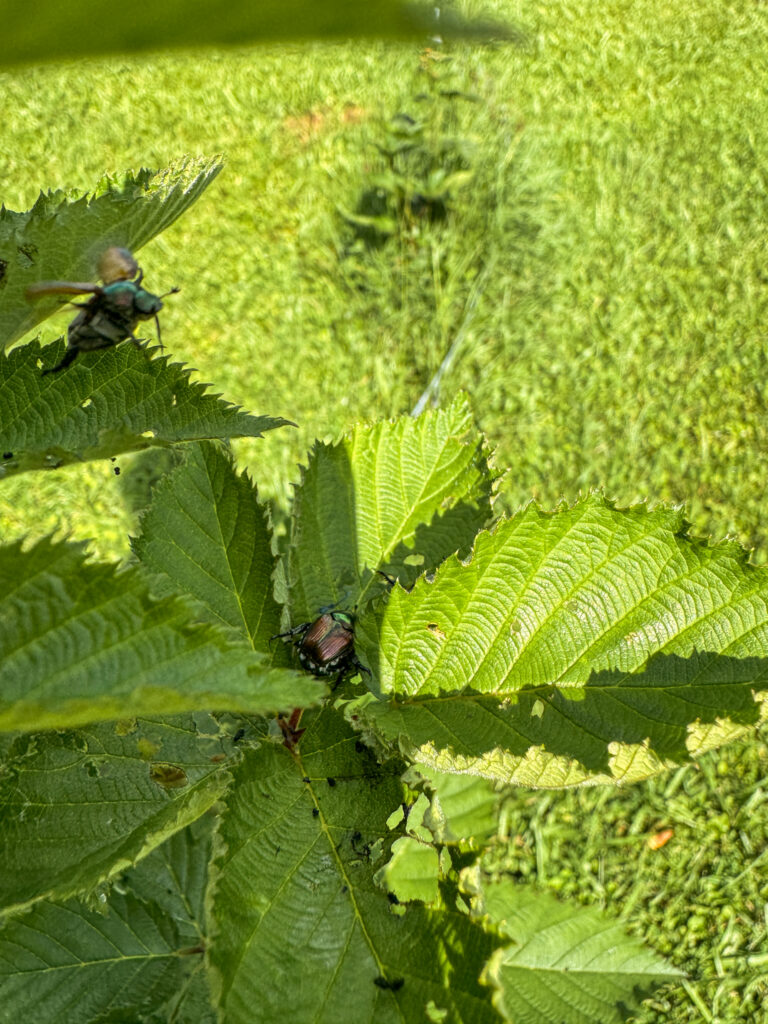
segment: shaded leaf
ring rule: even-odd
[[[477,976],[498,941],[456,910],[431,911],[421,907],[394,908],[372,878],[390,837],[386,822],[391,809],[401,802],[400,763],[380,766],[356,746],[355,737],[334,711],[310,714],[308,728],[293,756],[283,747],[267,743],[249,753],[237,769],[218,833],[219,850],[211,905],[215,928],[209,961],[216,972],[222,1018],[228,1024],[278,1020],[288,1005],[295,1020],[332,1021],[341,1024],[375,1020],[378,1024],[420,1020],[430,1000],[446,1010],[445,1022],[481,1022],[498,1020]]]
[[[134,868],[125,872],[95,910],[73,900],[64,904],[40,903],[30,912],[7,923],[0,933],[0,983],[4,998],[0,1010],[0,1021],[33,1020],[40,1024],[103,1024],[107,1021],[130,1021],[134,1024],[214,1024],[202,959],[204,945],[203,902],[210,848],[211,818],[204,819],[176,834]]]
[[[175,922],[153,904],[113,891],[105,908],[93,910],[74,900],[63,904],[41,902],[22,916],[7,923],[0,933],[0,988],[3,994],[0,1022],[34,1021],[38,1024],[93,1024],[106,1020],[144,1021],[144,1014],[167,1000],[169,994],[180,988],[188,968],[188,958],[177,955],[189,943]]]
[[[141,0],[137,0],[130,9],[115,8],[108,19],[103,18],[103,8],[85,0],[71,3],[67,18],[54,0],[40,0],[33,20],[19,0],[15,0],[4,13],[4,38],[3,59],[5,63],[59,59],[72,60],[85,55],[164,49],[174,47],[241,45],[251,42],[319,38],[375,37],[424,41],[438,31],[443,37],[486,38],[510,38],[511,30],[504,25],[475,20],[469,21],[443,6],[437,19],[433,5],[399,0],[368,0],[364,7],[345,0],[326,0],[321,4],[298,0],[263,0],[258,4],[234,0],[223,13],[220,5],[210,0],[196,4],[194,17],[189,17],[188,5],[171,0],[160,6]]]
[[[270,645],[270,638],[280,631],[281,608],[274,599],[272,579],[275,566],[267,513],[258,503],[256,488],[245,474],[237,475],[227,454],[210,443],[189,447],[184,463],[163,479],[154,490],[152,504],[141,520],[142,535],[132,543],[134,552],[148,569],[163,576],[176,589],[199,601],[216,621],[228,625],[254,648],[270,655],[272,661],[284,664],[288,654],[283,644]]]
[[[61,306],[55,297],[29,303],[24,292],[30,284],[47,280],[95,281],[97,259],[111,245],[123,246],[136,251],[176,220],[201,194],[223,167],[219,159],[187,160],[158,171],[146,169],[117,176],[104,176],[91,194],[59,191],[43,193],[28,212],[15,212],[0,206],[0,260],[5,264],[0,291],[0,348],[12,343]],[[20,6],[21,18],[33,35],[52,27],[38,8],[34,19]],[[80,34],[83,27],[70,5],[66,21],[73,33]],[[10,53],[5,47],[11,36],[4,34],[4,56]],[[4,27],[9,29],[8,11],[4,9]],[[161,292],[168,288],[157,286],[154,290]]]
[[[216,1014],[212,1005],[207,973],[201,953],[207,942],[206,914],[204,905],[212,843],[212,831],[217,817],[211,812],[175,834],[136,866],[123,873],[119,882],[125,890],[146,901],[151,901],[177,922],[187,944],[184,952],[187,970],[183,983],[168,999],[166,1005],[146,1020],[148,1024],[216,1024]]]
[[[17,542],[4,548],[0,569],[0,660],[3,666],[0,694],[0,728],[31,730],[66,727],[115,718],[211,709],[267,713],[317,702],[325,691],[316,679],[289,670],[269,668],[266,657],[251,650],[247,645],[231,642],[219,627],[190,622],[190,610],[179,598],[152,599],[139,569],[116,571],[115,565],[87,562],[79,545],[44,540],[25,552]]]
[[[16,739],[0,774],[0,863],[0,906],[10,911],[41,897],[68,897],[120,872],[122,868],[204,813],[222,793],[228,781],[226,758],[234,752],[211,717],[200,712],[195,718],[106,722],[82,730],[24,735]],[[175,765],[184,775],[184,785],[171,789],[159,785],[151,770],[157,762]]]
[[[156,446],[209,438],[258,437],[265,431],[289,424],[286,419],[252,416],[207,390],[207,385],[191,381],[189,370],[161,355],[152,358],[129,343],[80,356],[69,369],[43,378],[40,365],[53,366],[63,352],[60,341],[42,348],[34,342],[0,356],[0,478],[30,469],[54,469],[64,465],[113,456]]]

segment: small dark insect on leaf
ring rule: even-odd
[[[5,460],[9,460],[13,458],[13,453],[11,452],[7,452],[3,453],[3,459]]]
[[[329,787],[335,787],[336,785],[336,781],[333,777],[328,777],[326,780]]]
[[[29,300],[50,295],[90,295],[86,302],[72,302],[81,309],[69,325],[67,333],[67,347],[63,357],[57,365],[43,371],[43,375],[60,371],[70,365],[79,353],[112,347],[129,338],[139,349],[141,340],[135,336],[134,330],[141,321],[154,319],[157,327],[157,339],[162,350],[162,343],[158,314],[163,307],[163,295],[154,295],[141,286],[143,274],[129,250],[113,247],[102,254],[99,264],[99,273],[105,284],[96,285],[89,282],[45,281],[28,286],[26,294]],[[177,292],[177,287],[166,294]]]
[[[246,730],[243,728],[239,728],[236,732],[233,737],[233,743],[239,742],[245,735]]]
[[[115,476],[119,476],[121,472],[120,468],[119,467],[115,467],[113,470]]]
[[[390,903],[394,905],[399,905],[400,902],[397,896],[392,892],[388,892],[387,897]]]
[[[309,776],[304,776],[302,780],[303,782],[308,784],[309,782],[310,784],[311,780]]]
[[[385,990],[396,991],[400,990],[404,984],[404,978],[394,978],[390,980],[382,976],[379,976],[374,979],[374,984],[378,987]]]
[[[315,807],[312,809],[312,813],[313,817],[318,817],[320,812],[319,813],[319,808]]]

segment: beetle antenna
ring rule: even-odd
[[[161,299],[173,294],[180,292],[180,286],[174,286],[167,292],[157,297]]]

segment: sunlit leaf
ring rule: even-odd
[[[24,292],[29,285],[46,280],[95,281],[98,256],[111,245],[124,246],[135,252],[177,219],[198,198],[223,167],[218,159],[188,160],[158,171],[146,169],[103,178],[90,194],[60,191],[42,193],[30,211],[16,212],[0,206],[0,349],[12,343],[61,306],[55,296],[30,303]],[[20,19],[33,34],[52,29],[51,23],[38,7],[34,17],[20,4]],[[66,9],[66,24],[78,35],[82,28],[71,4]],[[162,283],[157,272],[148,275],[155,291],[160,293],[179,282]],[[3,31],[3,56],[7,58],[10,35]],[[14,20],[6,5],[3,11],[4,28],[9,28],[8,16]]]

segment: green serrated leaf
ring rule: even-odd
[[[12,343],[61,306],[55,297],[29,303],[24,292],[30,284],[45,280],[95,281],[98,256],[111,245],[124,246],[135,252],[172,223],[196,201],[222,168],[221,160],[207,158],[182,162],[158,171],[146,169],[103,178],[91,194],[58,191],[42,193],[31,210],[19,213],[0,206],[0,263],[4,269],[0,291],[0,349]],[[23,14],[24,20],[38,32],[42,28],[36,13],[34,20]],[[69,7],[69,23],[75,31],[80,32],[74,11]]]
[[[514,944],[492,954],[483,980],[494,988],[494,1004],[505,1019],[521,1024],[618,1024],[640,1008],[640,1002],[662,984],[679,979],[682,974],[625,932],[620,924],[593,908],[579,908],[558,902],[553,896],[505,880],[484,884],[472,903],[473,915],[488,917]]]
[[[205,941],[203,901],[211,843],[212,818],[208,816],[177,833],[135,867],[124,871],[109,892],[103,892],[91,908],[74,901],[62,904],[40,903],[30,912],[6,923],[0,934],[0,985],[4,996],[0,1011],[0,1021],[33,1020],[39,1024],[101,1024],[107,1022],[214,1024],[216,1015],[212,1011],[202,959]]]
[[[416,900],[426,903],[435,903],[438,898],[439,858],[435,847],[410,836],[400,836],[392,845],[390,858],[384,867],[377,872],[374,880],[388,891],[393,893],[401,903]]]
[[[426,785],[432,793],[432,800],[424,819],[425,824],[438,842],[447,843],[470,839],[485,840],[496,833],[498,826],[499,807],[501,796],[496,786],[485,778],[441,772],[423,765],[418,764],[413,766],[405,776],[405,781],[412,785]]]
[[[56,59],[73,60],[86,55],[200,46],[242,45],[254,42],[366,37],[423,41],[438,32],[442,37],[509,39],[517,35],[508,26],[495,22],[470,20],[449,9],[442,8],[437,17],[431,4],[398,0],[369,0],[363,8],[346,0],[326,0],[321,4],[300,0],[261,0],[258,5],[239,0],[229,3],[225,13],[214,0],[204,0],[195,6],[195,17],[189,17],[189,8],[178,0],[167,0],[161,7],[146,0],[135,0],[129,12],[117,7],[108,19],[103,19],[103,8],[86,0],[72,1],[66,18],[56,0],[40,0],[33,19],[22,3],[12,3],[4,13],[3,64]]]
[[[207,390],[207,385],[191,381],[189,370],[163,356],[150,357],[130,344],[82,355],[72,367],[53,376],[42,377],[40,365],[54,365],[63,351],[60,342],[41,348],[34,342],[0,355],[0,479],[29,469],[48,469],[148,448],[210,438],[259,437],[266,431],[290,424],[282,418],[252,416]]]
[[[3,547],[0,562],[0,730],[33,730],[68,727],[99,720],[210,709],[266,713],[319,702],[324,690],[316,679],[285,669],[270,668],[266,658],[243,643],[234,643],[216,626],[192,623],[189,607],[175,596],[154,601],[138,568],[118,572],[114,565],[86,562],[81,546],[44,539],[25,552],[19,543]]]
[[[8,922],[0,934],[0,988],[3,994],[0,1019],[5,1024],[33,1020],[39,1024],[90,1024],[106,1020],[143,1020],[143,1013],[166,1001],[170,993],[180,989],[192,958],[179,956],[179,951],[188,944],[177,923],[155,905],[114,891],[101,909],[90,909],[73,900],[63,904],[40,902],[26,914]]]
[[[146,902],[156,904],[167,915],[183,924],[191,944],[194,939],[203,940],[206,932],[205,921],[205,898],[208,881],[208,868],[212,850],[212,838],[217,816],[213,810],[172,835],[139,862],[126,869],[120,876],[119,885],[123,892],[129,892]]]
[[[281,643],[270,645],[270,638],[280,631],[281,608],[274,599],[272,580],[276,562],[271,550],[271,533],[265,509],[258,504],[256,489],[246,474],[237,475],[228,455],[210,443],[189,447],[186,460],[154,489],[152,504],[141,520],[142,535],[132,543],[134,551],[147,568],[164,576],[175,590],[189,595],[201,603],[215,621],[228,625],[254,648],[268,654],[272,662],[286,665],[287,649]]]
[[[619,511],[595,496],[548,516],[532,507],[479,537],[468,565],[454,558],[439,569],[433,583],[419,582],[411,595],[396,587],[386,606],[361,616],[356,625],[356,644],[386,692],[399,700],[367,706],[363,714],[387,742],[398,740],[404,753],[432,768],[532,786],[556,787],[590,781],[629,781],[644,777],[720,743],[761,717],[754,693],[765,690],[768,677],[768,572],[748,566],[745,553],[732,543],[712,546],[688,538],[680,512],[661,509]]]
[[[246,756],[236,775],[220,823],[212,902],[214,936],[209,958],[216,977],[221,1017],[228,1024],[277,1021],[289,1005],[294,1019],[356,1024],[365,1019],[382,1024],[420,1020],[430,1000],[447,1011],[446,1022],[490,1022],[498,1019],[478,979],[481,968],[498,941],[457,911],[432,911],[414,905],[398,915],[372,877],[390,839],[385,820],[402,798],[401,763],[379,766],[367,751],[357,749],[354,735],[337,714],[329,709],[309,716],[308,727],[293,755],[281,746],[266,744]]]
[[[209,809],[228,784],[226,761],[234,752],[211,717],[201,713],[192,718],[98,724],[78,731],[23,735],[16,739],[0,773],[0,863],[0,907],[11,912],[38,898],[66,898],[116,875]],[[184,784],[171,789],[161,785],[152,767],[159,763],[172,765],[183,773]]]
[[[492,479],[487,463],[487,453],[474,428],[471,413],[465,399],[458,400],[448,409],[358,428],[334,445],[316,444],[296,496],[294,540],[290,552],[289,579],[293,621],[314,618],[319,608],[335,603],[359,607],[374,593],[380,593],[384,582],[373,573],[378,568],[395,575],[406,585],[456,551],[467,551],[478,530],[489,520]]]
[[[120,878],[121,889],[147,902],[151,902],[176,921],[185,944],[183,954],[187,963],[187,975],[177,991],[167,996],[166,1005],[156,1009],[157,1016],[151,1018],[152,1024],[200,1024],[216,1024],[216,1013],[212,1006],[207,974],[201,955],[206,944],[207,929],[204,905],[212,843],[212,832],[217,818],[212,812],[175,834],[136,866],[125,871]]]

